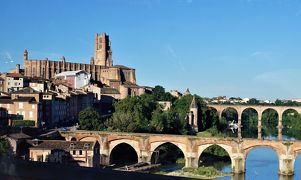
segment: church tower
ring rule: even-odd
[[[23,59],[24,61],[28,60],[28,52],[25,48],[23,55]]]
[[[198,106],[195,99],[195,97],[194,95],[191,103],[190,106],[188,121],[189,120],[188,124],[189,124],[192,129],[196,132],[198,132]]]
[[[104,33],[100,35],[98,34],[96,34],[95,43],[95,48],[94,63],[95,65],[99,65],[109,67],[113,65],[112,56],[111,45],[109,40],[109,36]]]

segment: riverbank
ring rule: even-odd
[[[218,170],[213,167],[207,167],[201,166],[203,167],[195,168],[184,168],[169,172],[160,171],[155,173],[158,174],[172,176],[183,177],[201,179],[213,179],[221,177],[230,176],[233,174],[231,173],[225,173]]]

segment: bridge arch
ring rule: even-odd
[[[139,142],[134,140],[126,139],[117,139],[119,140],[114,140],[109,142],[109,156],[111,159],[111,154],[114,148],[119,145],[122,144],[126,144],[130,146],[134,149],[136,153],[138,158],[138,162],[140,162],[141,152],[139,146]]]
[[[179,148],[182,152],[184,156],[185,162],[186,165],[187,163],[187,155],[186,148],[187,150],[186,144],[181,143],[177,142],[167,141],[158,141],[150,143],[150,153],[149,160],[147,161],[151,162],[151,157],[152,157],[154,152],[158,147],[167,143],[173,144],[174,145]]]
[[[285,150],[280,149],[280,148],[275,145],[265,144],[256,144],[254,145],[254,144],[247,147],[244,148],[243,151],[244,149],[244,153],[245,159],[246,159],[251,150],[258,148],[268,148],[273,150],[277,155],[278,160],[280,159],[280,155],[285,153]]]
[[[287,107],[283,108],[280,115],[282,119],[283,119],[283,118],[285,114],[288,110],[294,111],[299,114],[301,113],[301,112],[300,108],[296,107]]]
[[[242,127],[241,129],[242,137],[245,138],[257,138],[258,136],[258,129],[261,125],[261,122],[259,122],[259,114],[257,109],[253,107],[246,107],[242,109],[241,118],[241,123]]]
[[[207,144],[199,145],[197,151],[197,156],[198,162],[203,152],[208,148],[214,145],[216,145],[220,147],[225,150],[228,154],[230,158],[231,162],[231,167],[233,171],[234,166],[234,162],[233,164],[234,159],[233,155],[232,146],[224,144],[217,144],[213,143],[211,144]],[[199,165],[199,162],[198,163]]]
[[[225,121],[230,121],[235,120],[233,121],[238,122],[240,117],[240,114],[238,109],[234,107],[228,107],[224,108],[221,112],[221,118],[223,117],[227,120]]]
[[[278,106],[273,107],[269,106],[265,107],[266,106],[262,106],[261,109],[261,115],[262,115],[268,110],[272,110],[276,112],[278,116],[278,120],[279,118],[282,113],[282,111],[278,108],[276,107]]]
[[[279,117],[280,110],[272,107],[266,107],[262,112],[262,120],[261,120],[263,132],[263,136],[265,136],[268,138],[280,136],[279,135],[279,133],[277,129],[278,128],[280,124],[281,127],[282,122],[280,116]],[[277,137],[279,138],[281,137]]]
[[[243,107],[242,112],[242,114],[246,111],[251,109],[252,110],[257,113],[257,116],[259,116],[259,112],[258,112],[257,108],[250,106],[245,106],[247,107]]]

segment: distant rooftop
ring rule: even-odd
[[[79,70],[75,71],[65,71],[55,75],[56,77],[65,76],[73,76],[81,72],[88,73],[86,71],[82,70]]]

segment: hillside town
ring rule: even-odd
[[[113,103],[135,96],[149,95],[160,96],[159,98],[154,98],[155,103],[148,99],[140,99],[137,104],[145,100],[144,108],[153,103],[151,112],[142,111],[144,114],[138,118],[139,124],[145,113],[151,113],[150,122],[145,129],[135,130],[131,129],[123,132],[140,132],[195,135],[205,129],[201,121],[202,111],[207,112],[208,121],[215,118],[205,106],[213,105],[245,105],[300,106],[298,99],[286,100],[258,100],[254,98],[246,98],[221,96],[210,98],[202,98],[192,93],[188,89],[183,93],[176,90],[167,91],[161,86],[151,87],[137,85],[135,69],[122,65],[113,65],[111,43],[107,34],[102,34],[96,34],[94,55],[91,59],[89,64],[69,62],[63,57],[58,61],[43,59],[38,60],[29,58],[29,52],[25,49],[23,55],[23,65],[17,64],[14,69],[0,74],[0,115],[1,139],[5,139],[9,144],[10,150],[9,154],[18,159],[26,160],[26,162],[41,162],[65,164],[76,166],[91,167],[109,166],[114,163],[112,159],[107,160],[106,146],[102,146],[93,138],[82,139],[65,137],[63,132],[76,132],[79,127],[79,114],[92,107],[101,116],[89,114],[95,126],[99,124],[99,120],[104,117],[111,117],[114,110]],[[140,168],[159,166],[145,163],[131,166],[121,167],[127,171]],[[232,122],[232,132],[237,131],[240,137],[241,126],[239,118],[238,125]],[[176,101],[182,99],[189,106],[175,105]],[[83,129],[88,130],[99,131],[104,129],[94,127]],[[180,125],[180,113],[185,122]],[[155,122],[156,115],[161,118],[159,122]],[[103,124],[110,123],[110,119],[107,118]],[[160,121],[173,121],[168,129],[168,122]],[[178,109],[177,114],[172,114],[174,109]],[[123,118],[129,112],[123,112],[122,117]],[[224,112],[220,111],[220,119]],[[224,125],[227,129],[228,125],[226,121]],[[135,115],[130,115],[133,120]],[[80,136],[82,131],[77,131]],[[104,139],[108,136],[105,132]],[[121,123],[121,127],[126,125]]]
[[[97,34],[95,40],[95,56],[91,58],[91,64],[86,64],[66,62],[63,56],[61,61],[39,60],[33,60],[28,58],[28,51],[24,50],[24,68],[19,64],[13,69],[0,75],[0,89],[1,95],[0,99],[1,115],[1,126],[11,125],[28,121],[36,127],[44,127],[51,128],[74,124],[77,120],[78,113],[87,107],[97,106],[100,114],[105,115],[110,112],[108,109],[113,99],[121,100],[128,96],[140,95],[151,91],[151,87],[140,86],[136,84],[135,69],[130,68],[122,65],[113,65],[112,54],[109,38],[104,32],[102,35]]]

